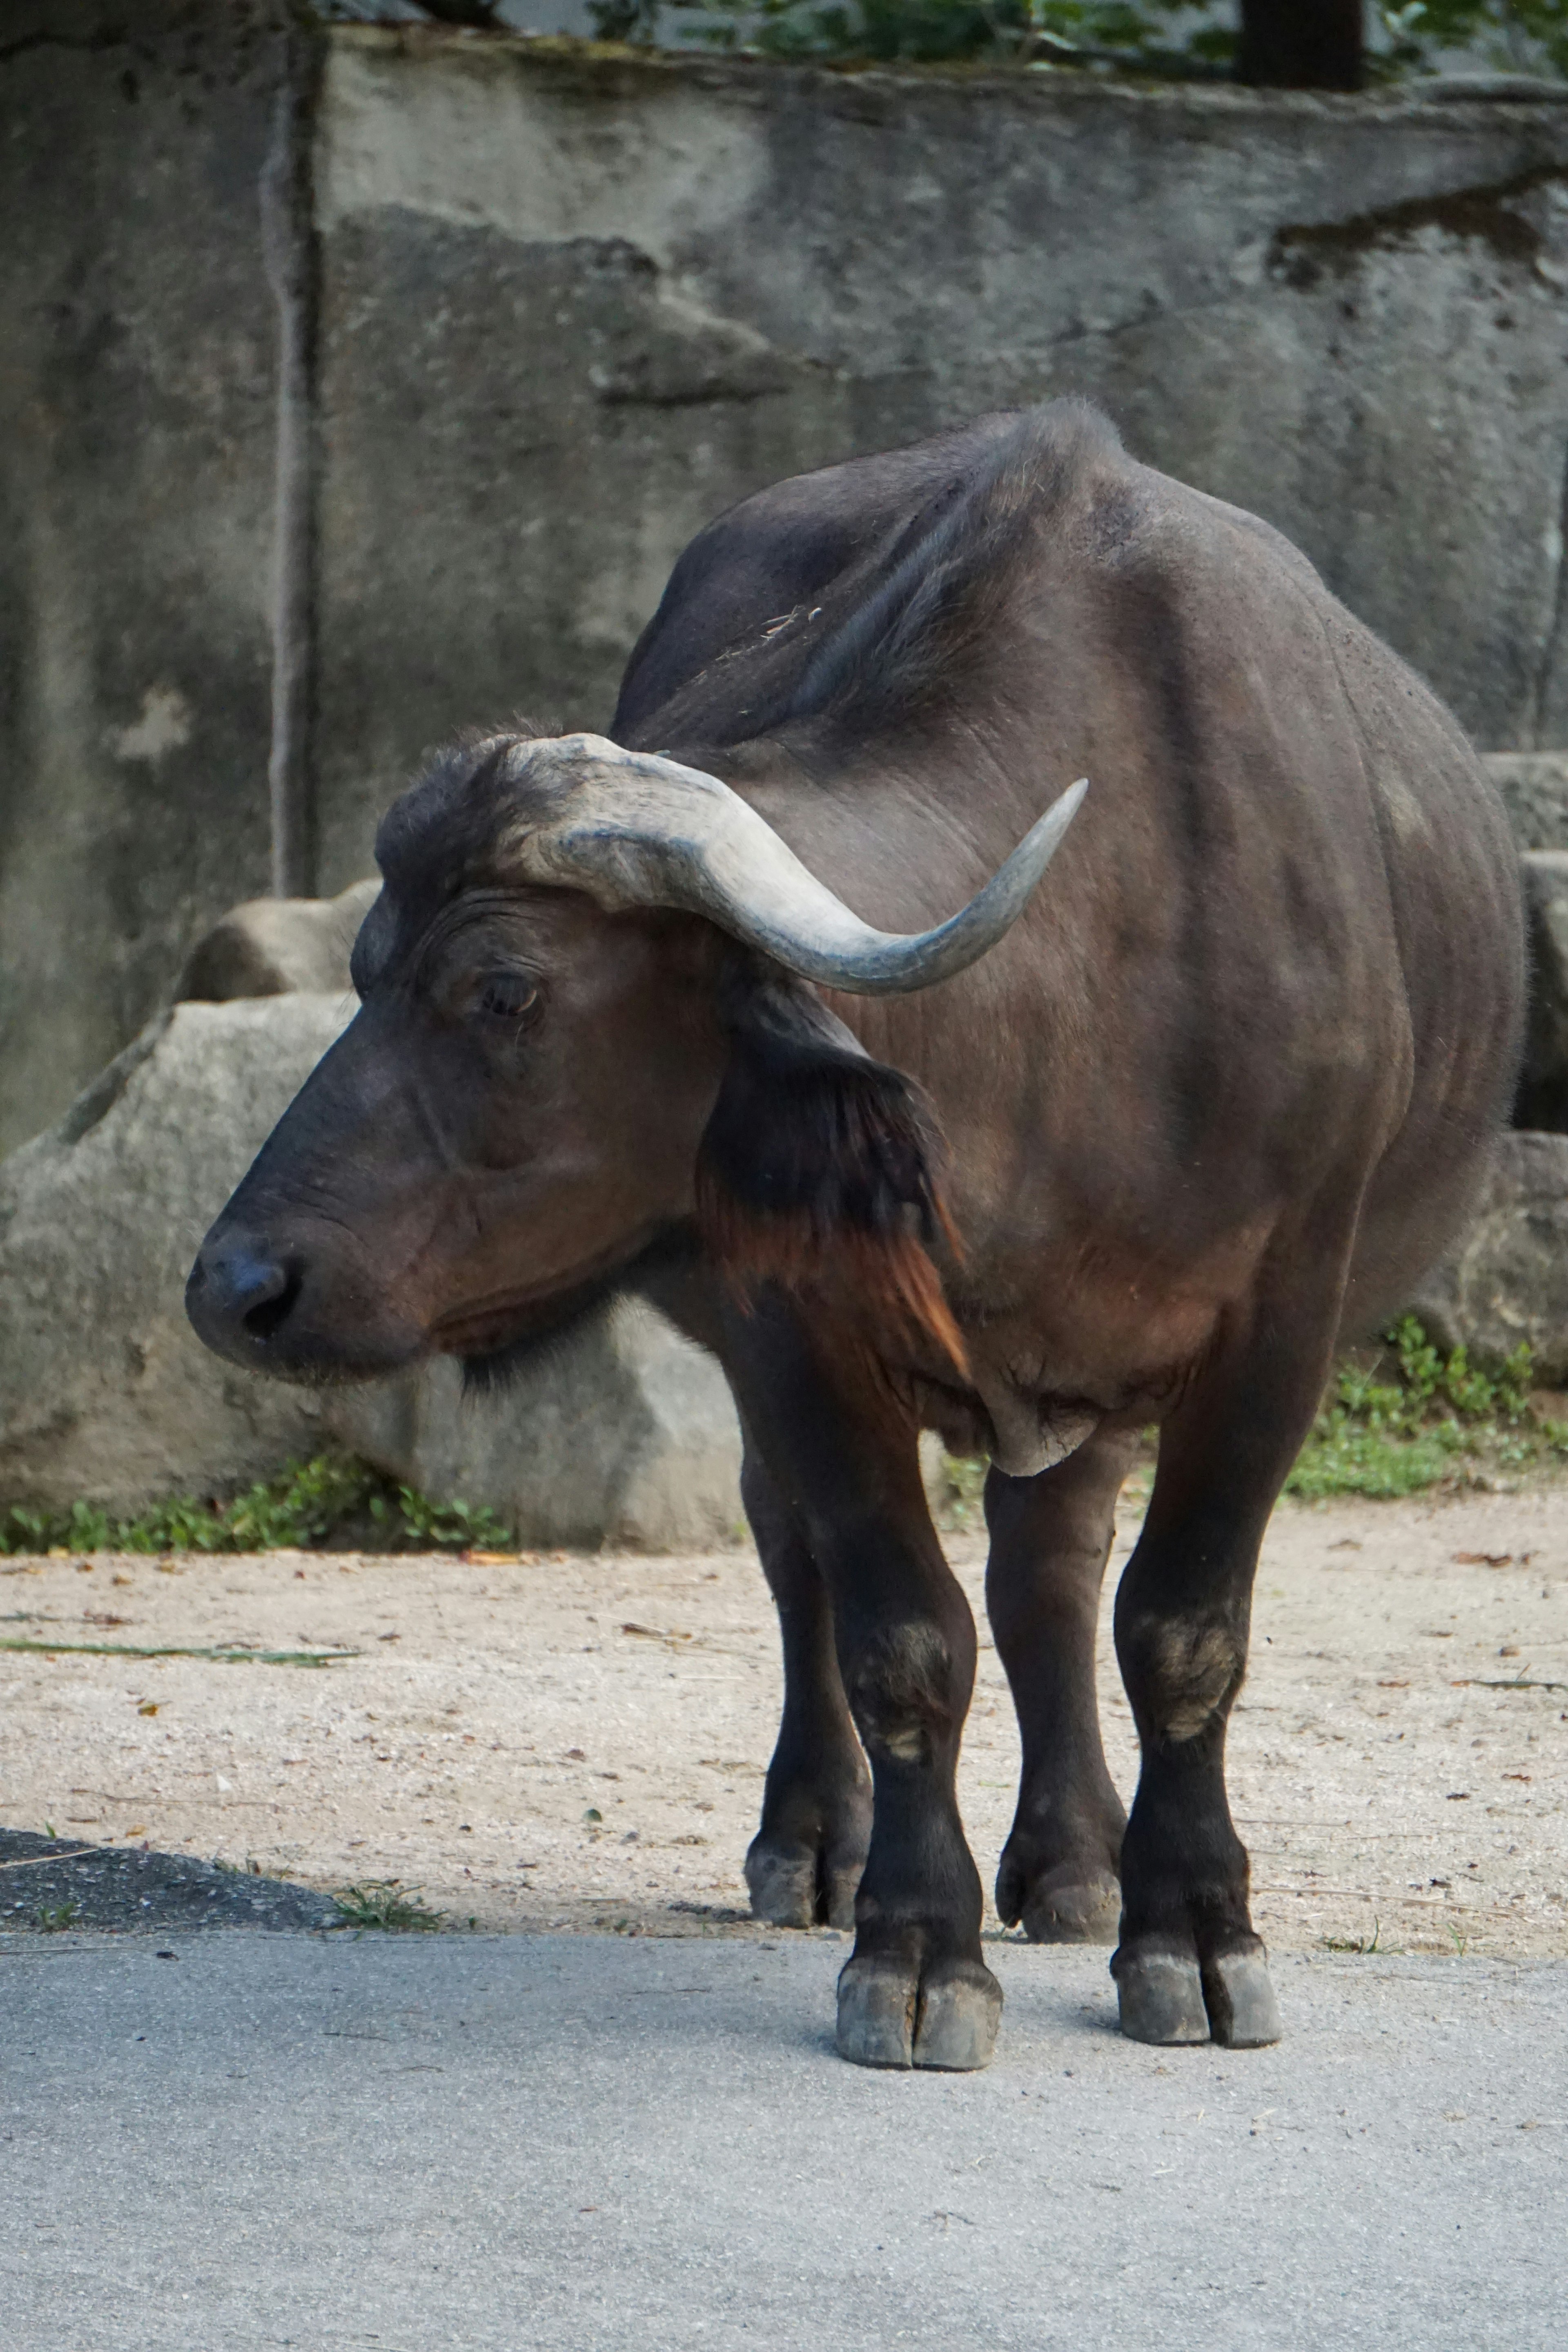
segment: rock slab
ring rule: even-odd
[[[258,898],[234,908],[198,941],[187,960],[174,991],[176,999],[223,1002],[297,992],[347,995],[353,992],[349,958],[359,929],[382,888],[378,877],[354,883],[333,898]]]
[[[489,1507],[530,1544],[677,1550],[731,1542],[745,1532],[739,1487],[741,1440],[731,1392],[716,1363],[638,1301],[622,1301],[555,1343],[500,1394],[465,1394],[461,1368],[447,1359],[375,1387],[338,1391],[326,1403],[326,1422],[339,1441],[388,1474],[429,1494]]]
[[[79,1498],[127,1515],[174,1494],[226,1495],[321,1445],[316,1398],[223,1364],[203,1348],[184,1316],[184,1283],[203,1234],[299,1087],[342,1026],[348,1011],[340,995],[295,994],[226,1004],[183,1003],[157,1017],[82,1095],[58,1125],[0,1162],[0,1502],[58,1511]]]
[[[1431,1336],[1447,1349],[1462,1344],[1474,1353],[1503,1357],[1526,1341],[1532,1349],[1536,1379],[1550,1386],[1568,1385],[1568,1136],[1513,1129],[1500,1138],[1486,1191],[1471,1224],[1411,1304]]]
[[[1530,990],[1526,1038],[1514,1117],[1519,1128],[1561,1133],[1568,1129],[1568,848],[1523,853],[1521,863],[1529,944]]]

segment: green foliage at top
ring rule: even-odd
[[[650,41],[666,16],[674,20],[677,37],[723,50],[742,49],[780,58],[864,58],[883,61],[947,62],[988,57],[1068,63],[1121,63],[1167,73],[1216,70],[1229,64],[1237,42],[1230,24],[1181,24],[1196,14],[1191,0],[590,0],[590,15],[603,37]]]
[[[1473,63],[1501,72],[1568,75],[1568,0],[1408,0],[1408,5],[1385,5],[1378,10],[1386,45],[1382,56],[1394,69],[1431,70],[1444,51],[1467,50]]]
[[[681,42],[786,59],[954,62],[973,59],[1064,67],[1116,68],[1165,77],[1216,76],[1229,71],[1237,52],[1239,7],[1198,0],[589,0],[589,15],[602,38],[647,43],[663,35]],[[1568,75],[1568,0],[1394,0],[1369,10],[1369,77],[1383,79],[1431,70],[1455,51],[1465,52],[1472,65],[1507,72]]]
[[[117,1519],[94,1506],[78,1501],[68,1512],[50,1514],[16,1507],[0,1510],[0,1554],[109,1550],[157,1554],[169,1551],[243,1552],[351,1543],[357,1549],[378,1551],[505,1543],[508,1532],[492,1512],[459,1502],[437,1503],[349,1456],[323,1454],[253,1486],[226,1504],[176,1497],[132,1519]]]

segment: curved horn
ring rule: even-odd
[[[581,888],[607,908],[654,905],[701,914],[802,977],[847,992],[873,995],[913,992],[960,973],[996,943],[1022,912],[1089,789],[1082,778],[1060,795],[980,891],[952,919],[925,933],[883,933],[864,922],[805,867],[761,815],[720,779],[658,756],[630,752],[598,736],[584,734],[517,746],[508,765],[512,781],[526,784],[541,813],[516,827],[502,844],[503,859],[533,881]]]

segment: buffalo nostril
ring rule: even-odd
[[[288,1318],[299,1298],[302,1285],[302,1274],[299,1268],[279,1266],[268,1269],[273,1278],[267,1284],[263,1294],[243,1311],[241,1320],[248,1335],[264,1344],[271,1339]]]

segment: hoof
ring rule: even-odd
[[[1114,1945],[1118,1937],[1121,1906],[1120,1883],[1107,1872],[1088,1876],[1071,1868],[1049,1874],[1029,1895],[1021,1910],[1022,1925],[1029,1940],[1036,1943]]]
[[[837,2041],[838,2054],[852,2063],[871,2067],[908,2069],[913,2065],[913,2045],[919,1987],[917,1970],[899,1958],[850,1959],[838,1979]]]
[[[1003,2004],[1002,1988],[988,1969],[979,1963],[957,1961],[930,1971],[922,1981],[913,2053],[915,2067],[943,2071],[978,2071],[989,2065],[993,2059]]]
[[[843,1930],[854,1928],[854,1905],[861,1867],[830,1868],[823,1874],[817,1854],[807,1848],[773,1846],[758,1838],[750,1848],[744,1868],[753,1917],[775,1927],[807,1929],[822,1923]]]
[[[1163,2045],[1202,2043],[1210,2040],[1210,2021],[1204,1996],[1204,1982],[1195,1959],[1157,1951],[1134,1952],[1124,1957],[1119,1952],[1110,1964],[1118,1990],[1121,2030],[1124,2035],[1143,2042]]]
[[[838,1981],[837,2046],[839,2054],[853,2063],[880,2068],[975,2071],[991,2063],[1002,2006],[1002,1991],[994,1976],[979,1963],[961,1961],[935,1965],[923,1979],[913,1964],[896,1957],[868,1957],[847,1962]]]
[[[1214,2041],[1228,2048],[1247,2049],[1268,2046],[1281,2040],[1283,2027],[1277,2000],[1262,1953],[1234,1952],[1208,1963],[1202,1971],[1203,1990]]]

